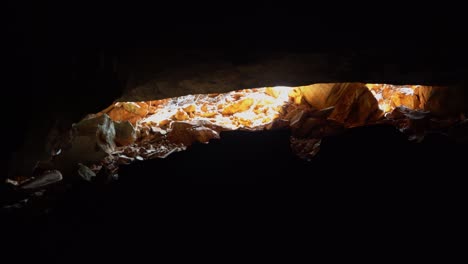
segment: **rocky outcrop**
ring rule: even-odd
[[[323,109],[331,106],[335,107],[329,116],[329,119],[342,123],[347,127],[361,126],[369,122],[375,121],[382,115],[382,111],[379,109],[378,102],[366,86],[361,83],[330,83],[326,84],[315,84],[310,86],[300,87],[306,101],[311,105],[319,109]]]
[[[468,112],[468,105],[467,103],[468,95],[467,91],[468,87],[463,87],[459,86],[451,87],[431,86],[433,87],[425,87],[419,90],[419,96],[421,103],[421,107],[425,110],[431,111],[435,115],[439,116],[456,115],[460,114],[460,112]]]
[[[118,99],[115,91],[107,93],[100,90],[97,97],[89,89],[82,95],[77,87],[76,93],[65,94],[69,97],[59,97],[60,104],[56,103],[58,96],[51,97],[50,108],[56,105],[60,106],[55,112],[65,113],[60,118],[67,119],[71,123],[80,121],[78,117],[96,111],[95,104],[87,104],[87,100],[108,102],[114,100],[121,101],[121,105],[113,108],[108,114],[115,120],[127,120],[133,125],[135,121],[151,110],[149,106],[138,102],[180,96],[189,94],[212,93],[221,93],[240,89],[273,86],[298,86],[322,83],[358,81],[400,84],[433,84],[440,84],[440,80],[434,79],[433,74],[417,72],[403,73],[397,70],[378,70],[381,65],[371,72],[364,72],[360,70],[359,58],[340,54],[312,53],[273,53],[241,63],[235,63],[216,54],[206,53],[196,58],[171,53],[165,54],[160,52],[144,63],[136,60],[123,67],[117,67],[117,74],[127,81],[126,91]],[[345,122],[347,126],[354,126],[373,119],[379,114],[377,110],[369,116],[361,114],[375,108],[375,102],[369,93],[364,91],[362,85],[353,84],[347,89],[334,87],[327,91],[333,95],[329,98],[348,98],[349,105],[343,104],[334,110],[331,117]],[[435,88],[421,91],[420,100],[426,109],[437,115],[456,114],[462,109],[467,112],[466,103],[468,96],[459,80],[452,81],[445,78],[449,85],[447,89]],[[17,156],[17,160],[31,160],[26,157],[32,153],[48,154],[43,144],[27,144]],[[28,137],[34,137],[26,142],[45,142],[50,127],[33,124],[27,129],[36,129],[37,133],[32,131]],[[59,117],[44,112],[31,113],[31,120],[55,119]],[[184,110],[178,116],[180,121],[184,121],[187,117]],[[133,140],[129,134],[125,141],[118,144],[124,144]],[[32,161],[21,167],[35,166]],[[28,175],[31,171],[27,168],[21,172]],[[327,85],[321,84],[322,88],[312,92],[317,93]],[[118,89],[115,87],[103,88],[95,87],[99,89]],[[123,101],[133,101],[137,103],[128,104]],[[326,105],[333,105],[330,100]],[[128,120],[128,115],[135,118]],[[420,78],[427,75],[427,79]],[[69,105],[68,100],[74,103]],[[41,102],[36,105],[46,104]],[[236,109],[226,109],[231,111]]]
[[[420,72],[402,73],[397,68],[393,69],[382,68],[378,61],[365,67],[374,67],[373,71],[365,72],[361,71],[361,63],[371,63],[359,58],[341,54],[307,53],[275,53],[268,56],[256,58],[246,63],[240,64],[231,63],[229,60],[215,59],[223,57],[218,54],[208,54],[202,59],[191,59],[190,56],[182,58],[174,53],[174,59],[178,59],[179,63],[169,62],[166,55],[159,55],[160,61],[155,60],[142,63],[136,61],[132,63],[136,65],[121,74],[129,76],[125,93],[117,100],[122,101],[146,101],[192,94],[207,93],[221,93],[240,89],[279,86],[300,86],[318,83],[353,82],[430,85],[441,84],[453,86],[461,85],[458,80],[448,80],[444,83],[439,80],[434,80],[435,73],[425,73],[426,78],[422,78]],[[161,67],[160,63],[168,63],[168,67]]]

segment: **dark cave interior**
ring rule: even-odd
[[[0,200],[3,206],[30,194],[18,193],[4,185],[12,154],[24,146],[32,146],[45,137],[54,123],[65,130],[89,113],[99,112],[133,88],[146,82],[151,74],[167,70],[188,69],[196,73],[196,65],[223,62],[237,68],[263,61],[277,54],[315,55],[317,74],[309,79],[297,80],[297,85],[337,81],[407,84],[444,85],[461,88],[461,94],[468,95],[466,78],[468,71],[464,18],[460,12],[427,5],[416,10],[399,6],[376,10],[372,13],[359,8],[335,10],[331,5],[318,6],[313,10],[297,4],[277,4],[264,1],[250,4],[177,3],[143,6],[113,3],[86,5],[32,3],[21,5],[12,2],[9,14],[9,38],[6,61],[11,71],[7,77],[8,102],[2,105],[5,114],[3,122],[13,129],[2,129],[5,134],[1,162],[5,172],[0,177]],[[422,143],[410,142],[392,126],[378,125],[351,129],[342,135],[324,139],[320,152],[314,160],[306,162],[292,155],[289,144],[290,131],[224,132],[221,139],[206,144],[195,144],[187,151],[173,154],[167,158],[134,163],[122,167],[119,180],[110,184],[72,181],[74,187],[55,196],[39,199],[35,205],[20,209],[3,210],[1,216],[11,228],[5,237],[11,237],[6,250],[19,260],[25,239],[31,244],[29,251],[48,261],[71,261],[67,256],[77,256],[76,261],[92,254],[105,256],[105,251],[126,246],[127,242],[117,245],[110,242],[120,234],[114,233],[115,228],[131,236],[148,231],[153,224],[149,215],[158,214],[166,209],[163,204],[180,204],[182,210],[170,214],[200,219],[213,208],[254,213],[261,203],[248,201],[258,198],[257,194],[247,194],[238,188],[225,192],[212,188],[192,189],[176,198],[172,196],[180,191],[180,187],[163,190],[162,184],[299,184],[344,191],[339,195],[354,197],[357,193],[378,192],[389,194],[424,191],[445,195],[465,184],[463,167],[468,151],[467,145],[455,142],[442,135],[428,134]],[[278,189],[286,202],[296,201],[289,207],[301,210],[307,201],[297,201],[296,190]],[[276,85],[268,73],[257,77],[267,85]],[[86,253],[77,251],[86,241],[93,249]],[[212,193],[220,199],[197,198],[200,193]],[[87,239],[100,231],[103,237],[92,241]],[[273,199],[261,202],[266,205],[278,201]],[[180,197],[187,198],[190,202],[179,202]],[[172,195],[164,197],[163,193],[174,191]],[[176,221],[185,229],[186,223]],[[134,234],[130,226],[137,226]]]

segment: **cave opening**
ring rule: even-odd
[[[10,183],[26,189],[36,188],[62,180],[64,175],[71,177],[78,176],[87,181],[95,181],[96,175],[105,174],[106,179],[117,179],[120,167],[134,163],[154,159],[166,158],[174,153],[186,150],[194,144],[206,144],[220,139],[220,135],[240,132],[251,133],[261,131],[287,131],[290,151],[299,158],[310,162],[319,153],[323,139],[343,134],[354,128],[384,125],[391,126],[401,132],[411,141],[421,142],[428,133],[436,132],[447,133],[455,125],[465,120],[463,113],[459,112],[455,115],[443,115],[440,108],[445,97],[439,96],[447,92],[447,87],[436,86],[350,83],[321,83],[296,87],[278,86],[237,90],[224,93],[192,94],[164,99],[144,101],[117,101],[98,113],[88,115],[76,124],[64,135],[58,135],[49,142],[50,158],[36,162],[32,178],[21,175],[8,179]],[[240,137],[238,144],[243,145],[243,141]],[[244,151],[253,151],[246,147]]]
[[[416,7],[390,5],[368,12],[368,6],[351,9],[334,2],[325,7],[318,2],[304,4],[266,1],[242,3],[191,3],[154,1],[145,7],[135,3],[47,4],[11,1],[16,9],[8,15],[5,45],[7,71],[3,107],[2,173],[0,187],[0,203],[4,256],[19,262],[74,262],[129,259],[158,258],[158,243],[177,249],[174,244],[201,245],[200,253],[211,256],[214,251],[202,240],[213,240],[216,248],[227,246],[220,237],[233,241],[252,241],[265,230],[267,239],[282,232],[302,234],[313,228],[314,219],[323,216],[338,228],[356,212],[356,205],[363,204],[368,215],[357,219],[365,225],[375,222],[385,229],[420,229],[432,236],[433,226],[454,226],[428,223],[437,212],[413,225],[408,214],[426,206],[434,213],[434,205],[445,207],[460,197],[445,203],[440,201],[466,185],[464,164],[467,156],[467,61],[464,8],[454,13],[440,5],[422,4]],[[273,97],[260,90],[277,86],[302,92],[301,101],[289,96],[285,106],[267,104]],[[247,188],[240,186],[173,186],[169,183],[248,183],[277,183],[273,187]],[[208,102],[206,107],[188,102],[197,95]],[[259,94],[247,110],[230,114],[251,104],[248,95]],[[217,109],[217,95],[230,110]],[[237,242],[233,256],[247,247]],[[400,210],[400,215],[387,210],[387,203]],[[315,211],[316,204],[328,208],[326,212]],[[389,224],[373,221],[376,217],[389,220]],[[442,211],[440,218],[453,219]],[[321,89],[301,89],[304,85]],[[188,253],[178,250],[174,256]]]

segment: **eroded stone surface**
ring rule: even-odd
[[[446,128],[455,122],[436,123],[435,115],[423,108],[436,97],[426,91],[431,91],[437,94],[438,89],[432,89],[421,92],[422,86],[398,86],[375,84],[366,85],[362,83],[322,83],[294,88],[290,87],[271,87],[241,90],[223,94],[200,94],[142,102],[117,102],[99,113],[90,116],[75,126],[77,132],[72,140],[85,140],[83,134],[96,139],[96,143],[102,151],[101,156],[91,153],[82,159],[94,174],[104,169],[111,174],[117,173],[118,165],[129,164],[133,161],[166,157],[172,153],[184,150],[195,142],[206,143],[213,139],[219,139],[219,132],[240,129],[254,130],[271,129],[290,129],[292,133],[291,144],[293,150],[302,158],[309,159],[318,153],[322,138],[338,134],[352,127],[370,125],[382,122],[395,125],[412,140],[422,141],[427,130]],[[90,142],[72,145],[76,148],[56,160],[61,161],[66,160],[70,163],[81,161],[76,156],[87,154],[83,147],[94,143]],[[75,153],[75,157],[70,160],[69,153]]]
[[[336,84],[317,84],[301,87],[301,90],[307,102],[314,107],[321,109],[333,106],[335,108],[330,115],[329,118],[344,124],[348,127],[361,126],[367,123],[376,121],[382,114],[378,106],[378,102],[377,101],[367,87],[361,83],[340,83]]]
[[[62,153],[48,163],[47,168],[58,169],[66,174],[75,173],[77,164],[89,167],[96,174],[105,167],[109,173],[115,174],[119,164],[128,164],[134,161],[155,158],[162,158],[174,152],[184,150],[194,142],[208,143],[212,139],[218,139],[220,131],[242,129],[252,130],[289,128],[292,132],[293,149],[302,157],[309,158],[317,153],[322,138],[339,133],[348,128],[373,124],[384,121],[396,125],[411,138],[422,141],[426,130],[437,125],[429,118],[440,116],[443,103],[449,96],[445,94],[446,88],[414,86],[368,85],[361,83],[320,83],[296,88],[286,87],[270,87],[240,90],[222,94],[197,94],[159,100],[132,102],[116,102],[101,112],[90,115],[75,125],[68,148],[64,148]],[[424,109],[433,109],[435,113],[428,116],[429,111]],[[307,146],[305,150],[299,150],[300,146]]]

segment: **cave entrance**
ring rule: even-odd
[[[456,116],[443,116],[444,106],[450,104],[447,87],[412,85],[373,84],[355,83],[322,83],[304,86],[290,87],[281,86],[256,88],[233,91],[225,93],[195,94],[156,100],[128,102],[118,101],[98,113],[90,114],[75,124],[67,135],[62,135],[47,142],[51,158],[39,161],[34,169],[32,178],[41,183],[42,176],[48,184],[48,177],[54,174],[53,180],[61,179],[62,175],[78,175],[90,181],[100,173],[115,178],[118,174],[119,165],[128,165],[133,162],[166,157],[173,153],[185,150],[195,143],[208,143],[212,140],[219,139],[222,132],[235,131],[286,130],[290,135],[290,145],[292,152],[302,159],[311,160],[319,151],[323,138],[339,135],[351,128],[387,124],[395,127],[408,136],[410,140],[420,142],[425,136],[427,131],[447,131],[454,125],[465,122],[464,114],[458,111]],[[32,179],[21,177],[11,180],[20,185]]]
[[[423,111],[424,105],[423,86],[411,85],[370,84],[354,83],[332,83],[293,87],[278,86],[239,90],[225,93],[188,95],[158,100],[131,102],[116,102],[99,113],[89,115],[73,126],[71,141],[53,152],[63,152],[54,158],[55,167],[64,172],[79,164],[78,173],[89,178],[104,168],[112,174],[116,174],[120,164],[128,164],[134,161],[166,157],[172,153],[184,150],[195,142],[206,143],[213,139],[218,139],[221,131],[243,130],[250,131],[277,129],[288,129],[292,131],[291,143],[292,149],[302,158],[310,159],[318,152],[322,138],[339,133],[348,128],[374,124],[396,117],[395,108],[404,113],[396,116],[400,119],[405,119],[408,111]]]

